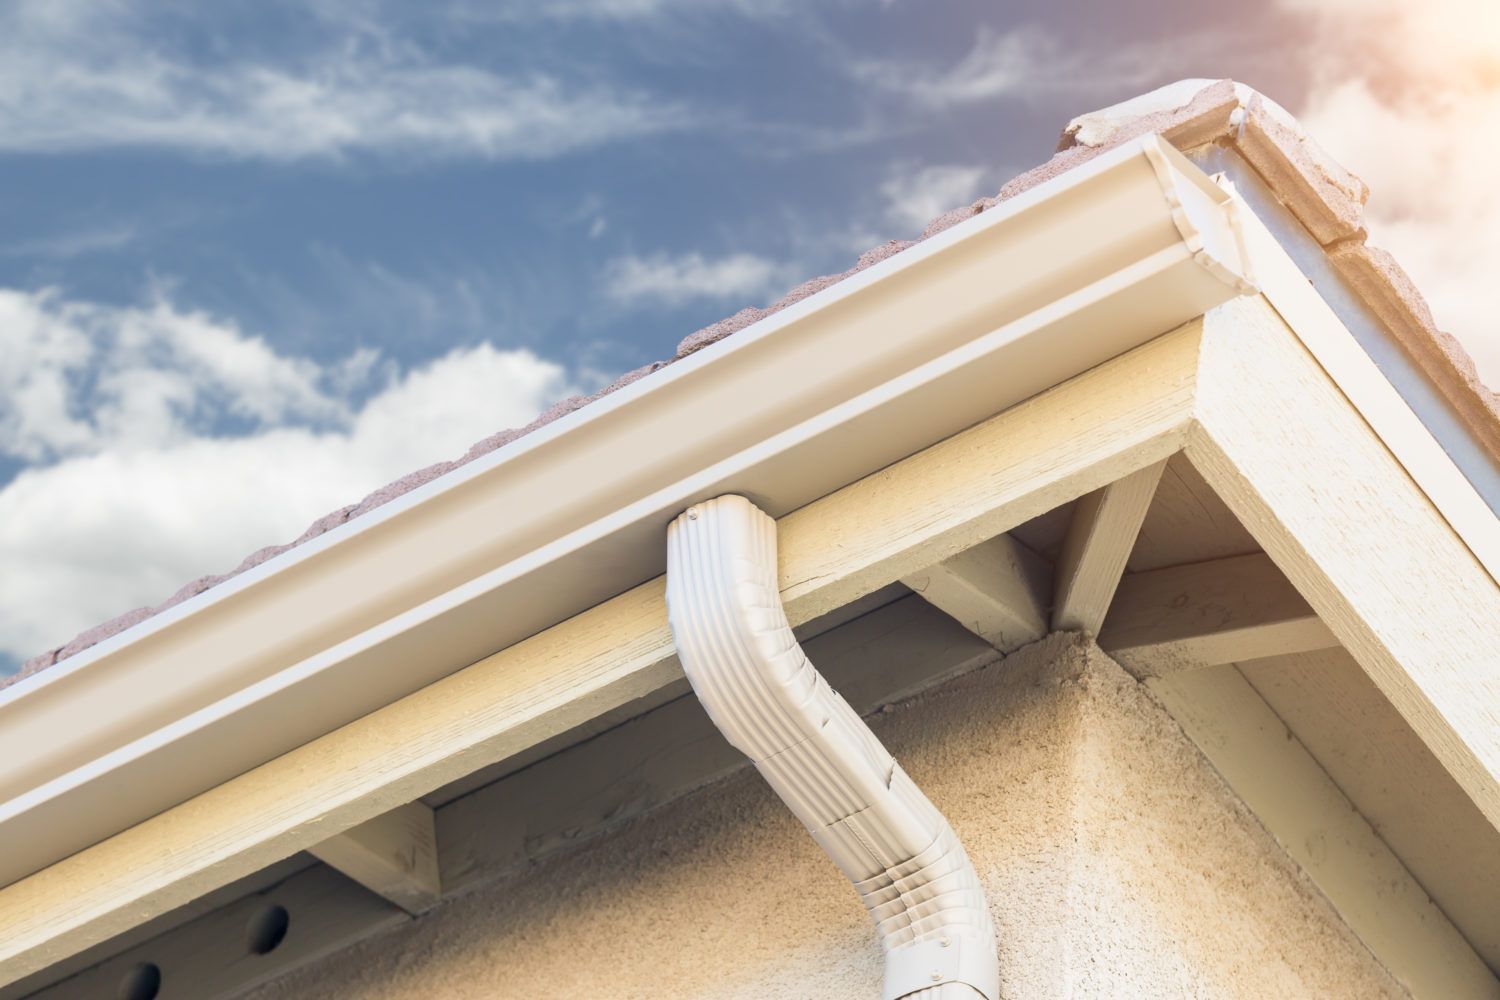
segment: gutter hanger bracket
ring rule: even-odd
[[[977,874],[948,822],[898,766],[868,727],[813,667],[794,637],[779,599],[775,522],[743,497],[728,495],[694,505],[673,521],[668,530],[667,604],[679,658],[699,700],[730,743],[744,752],[825,851],[854,884],[877,926],[886,958],[884,1000],[919,997],[923,1000],[998,1000],[998,963],[994,928]]]

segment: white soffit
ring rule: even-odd
[[[1240,205],[1165,142],[1152,135],[1125,144],[387,504],[0,693],[0,886],[13,881],[664,571],[665,524],[689,503],[736,491],[777,517],[1194,318],[1253,286],[1237,222]]]

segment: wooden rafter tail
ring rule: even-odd
[[[1099,635],[1099,643],[1116,661],[1140,678],[1271,656],[1330,648],[1338,640],[1264,552],[1125,575]]]
[[[1048,630],[1047,613],[1050,569],[1042,558],[1006,533],[973,547],[921,571],[902,578],[901,582],[1001,652],[1008,652],[1044,636]]]
[[[1147,466],[1078,500],[1056,565],[1052,623],[1053,630],[1080,630],[1094,635],[1099,632],[1149,508],[1166,462],[1162,460]]]
[[[436,904],[441,896],[435,826],[433,810],[421,802],[411,802],[384,813],[309,848],[311,854],[410,913],[417,914]]]

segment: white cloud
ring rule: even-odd
[[[1315,80],[1299,116],[1309,131],[1337,159],[1370,183],[1372,193],[1367,216],[1371,242],[1393,252],[1428,299],[1438,324],[1456,335],[1475,359],[1481,374],[1492,387],[1500,386],[1500,338],[1493,276],[1500,272],[1500,192],[1493,178],[1500,158],[1500,6],[1489,0],[1433,0],[1419,5],[1386,0],[1283,1],[1284,6],[1311,16],[1316,34],[1307,61]]]
[[[1073,98],[1113,91],[1123,96],[1187,75],[1182,69],[1221,55],[1226,40],[1217,32],[1180,33],[1159,41],[1129,43],[1103,51],[1082,47],[1068,38],[1032,24],[1003,32],[981,27],[970,50],[960,60],[941,65],[907,63],[897,59],[865,59],[853,61],[848,68],[857,79],[936,111],[1003,99]]]
[[[637,21],[651,19],[677,18],[697,13],[731,12],[747,18],[781,17],[800,9],[795,0],[509,0],[505,2],[486,1],[481,3],[459,3],[452,14],[467,20]]]
[[[991,99],[1024,90],[1033,84],[1034,78],[1047,62],[1047,55],[1058,47],[1050,37],[1036,30],[1024,29],[1001,33],[986,29],[980,32],[971,51],[951,68],[914,77],[909,81],[910,93],[924,103],[941,106]]]
[[[675,257],[659,254],[647,257],[627,256],[612,260],[605,268],[605,291],[611,298],[626,302],[653,300],[675,305],[694,299],[720,299],[762,296],[781,290],[780,286],[786,283],[784,269],[768,259],[747,253],[740,253],[709,260],[696,252]]]
[[[548,403],[574,390],[564,369],[525,351],[502,351],[488,344],[459,349],[423,367],[400,374],[378,367],[368,352],[329,366],[284,356],[227,324],[159,302],[148,309],[120,309],[66,302],[56,295],[5,292],[0,317],[0,364],[20,351],[52,373],[23,392],[0,391],[7,408],[5,438],[28,427],[32,444],[61,460],[28,468],[0,490],[0,650],[21,660],[132,607],[159,602],[196,576],[229,570],[256,548],[293,539],[312,521],[419,467],[461,455],[474,441],[501,429],[524,424]],[[241,436],[216,436],[210,425],[218,411],[201,407],[203,398],[222,394],[229,408],[244,406],[257,426]],[[81,386],[91,378],[114,386],[95,410],[80,410]],[[346,394],[351,384],[369,385],[383,370],[388,378],[360,404]],[[49,435],[35,429],[49,421],[65,429]]]
[[[66,301],[53,291],[30,293],[0,289],[0,453],[33,462],[112,448],[154,447],[169,444],[217,420],[241,420],[265,427],[290,421],[321,422],[342,420],[348,415],[342,402],[330,394],[329,385],[343,369],[325,369],[308,360],[279,356],[266,342],[197,312],[181,312],[160,298],[146,308],[116,308]],[[349,364],[367,363],[361,355]]]
[[[125,3],[61,4],[48,0],[10,4],[0,15],[0,151],[44,152],[116,147],[159,147],[238,157],[290,160],[360,151],[397,152],[422,156],[470,155],[498,159],[543,157],[681,125],[683,112],[623,86],[565,81],[540,72],[499,74],[473,65],[438,62],[415,46],[394,44],[375,27],[356,19],[335,23],[337,40],[297,60],[204,63],[170,51],[156,36],[144,16]]]
[[[881,192],[886,202],[887,215],[895,223],[914,233],[919,232],[932,220],[947,211],[971,203],[980,192],[980,186],[987,172],[985,167],[958,165],[931,165],[918,168],[909,166],[896,169],[882,184]]]

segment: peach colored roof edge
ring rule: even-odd
[[[931,221],[916,240],[890,240],[862,254],[850,270],[807,280],[767,307],[749,307],[683,338],[672,358],[631,371],[593,395],[572,397],[556,403],[524,427],[499,432],[476,443],[462,457],[411,472],[353,504],[319,518],[296,540],[256,551],[228,573],[194,579],[158,606],[138,608],[84,631],[69,642],[25,661],[17,674],[0,681],[0,688],[51,666],[275,556],[351,520],[622,387],[640,379],[997,204],[1081,164],[1111,147],[1153,131],[1184,151],[1212,143],[1230,144],[1262,177],[1326,251],[1343,277],[1392,333],[1415,364],[1442,393],[1485,449],[1500,455],[1500,397],[1481,382],[1471,359],[1453,337],[1436,328],[1424,299],[1389,253],[1366,245],[1362,211],[1369,192],[1363,182],[1329,158],[1287,112],[1249,87],[1227,80],[1184,80],[1115,106],[1075,118],[1064,130],[1057,153],[1047,162],[1007,182],[996,195],[950,211]]]
[[[1327,253],[1336,270],[1398,342],[1408,357],[1452,406],[1468,430],[1488,453],[1500,455],[1500,396],[1481,382],[1472,359],[1453,336],[1438,329],[1423,296],[1390,253],[1367,244],[1362,215],[1369,190],[1363,182],[1328,156],[1289,113],[1268,98],[1232,80],[1179,82],[1126,103],[1076,118],[1065,130],[1059,152],[1043,171],[1071,153],[1081,158],[1146,132],[1155,131],[1184,151],[1213,142],[1230,145],[1255,169]]]

